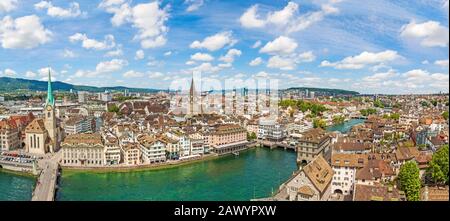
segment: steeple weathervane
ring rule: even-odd
[[[54,98],[52,92],[51,80],[50,67],[48,70],[48,87],[47,94],[46,105],[49,105],[54,106]]]

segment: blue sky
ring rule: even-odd
[[[402,94],[409,93],[448,92],[449,67],[448,40],[448,0],[392,1],[374,0],[362,1],[348,0],[249,1],[227,0],[174,0],[160,1],[138,0],[55,0],[51,1],[31,0],[0,0],[0,76],[46,80],[45,67],[50,66],[56,80],[76,84],[102,86],[122,86],[166,89],[175,79],[188,78],[194,73],[201,73],[205,79],[279,79],[279,88],[305,86],[348,89],[366,93],[387,93]]]

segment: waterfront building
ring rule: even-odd
[[[307,164],[319,155],[323,156],[327,159],[329,159],[330,147],[331,139],[329,135],[323,129],[318,128],[312,129],[304,133],[302,137],[299,139],[297,147],[297,163],[301,163],[303,165]]]
[[[55,115],[55,108],[56,108],[52,90],[51,81],[50,70],[48,76],[48,86],[46,102],[44,113],[44,119],[35,119],[26,127],[25,132],[25,147],[27,152],[37,154],[44,154],[50,152],[54,153],[58,149],[62,136],[60,127],[57,126],[57,119]]]
[[[107,135],[105,139],[104,138],[105,144],[105,164],[108,165],[112,165],[119,164],[121,161],[121,156],[122,154],[120,146],[117,138],[111,135]]]
[[[19,129],[16,124],[12,121],[3,119],[4,120],[0,120],[0,151],[7,151],[17,149],[21,147],[21,145],[19,133]]]
[[[141,152],[139,147],[139,143],[129,142],[131,143],[126,143],[121,146],[123,152],[124,158],[124,162],[122,162],[126,165],[137,165],[141,164]]]
[[[152,136],[148,135],[141,135],[137,137],[137,139],[142,155],[142,159],[144,163],[150,163],[165,162],[166,160],[166,146],[165,142],[161,139],[158,139]]]
[[[261,119],[259,122],[258,129],[258,133],[257,135],[258,139],[270,140],[273,141],[281,141],[285,136],[285,130],[283,126],[276,122],[276,120],[265,120]]]
[[[347,138],[338,138],[336,143],[333,144],[333,150],[332,148],[333,153],[340,153],[353,154],[357,154],[370,153],[372,150],[372,145],[368,143],[359,142],[353,139]]]
[[[63,141],[61,146],[62,156],[61,164],[64,166],[82,166],[86,167],[97,166],[103,166],[105,161],[105,149],[103,141],[101,135],[97,133],[93,134],[78,134],[68,135]]]
[[[166,133],[166,134],[168,137],[173,139],[178,140],[179,152],[179,157],[189,156],[191,152],[191,142],[189,136],[188,136],[180,131],[176,130]]]
[[[205,151],[204,144],[205,144],[204,139],[202,134],[198,133],[193,133],[195,134],[190,134],[189,137],[191,141],[191,154],[189,155],[203,155]]]
[[[330,183],[331,183],[334,173],[332,169],[325,159],[320,154],[310,162],[310,163],[302,168],[286,185],[287,196],[289,201],[313,201],[328,200],[331,193]]]
[[[364,167],[366,159],[367,161],[366,155],[360,154],[333,153],[331,157],[331,165],[334,173],[333,178],[331,185],[331,193],[339,193],[345,195],[352,195],[354,187],[356,173],[357,169]]]
[[[69,135],[73,134],[82,133],[90,133],[95,132],[95,128],[96,124],[95,120],[91,117],[87,117],[79,115],[77,116],[72,117],[65,121],[64,126],[65,133]]]
[[[224,125],[219,125],[211,134],[211,141],[210,145],[216,153],[221,154],[231,153],[237,151],[239,151],[246,148],[247,143],[247,131],[242,127],[236,124],[228,124]]]
[[[161,138],[166,144],[166,158],[172,160],[174,160],[179,159],[180,155],[180,144],[178,139],[173,138],[166,136],[162,136]]]

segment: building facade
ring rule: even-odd
[[[71,166],[90,167],[103,166],[105,161],[105,149],[104,144],[102,138],[100,134],[96,133],[97,134],[76,134],[67,136],[62,143],[61,148],[62,153],[62,157],[61,164],[64,166]]]

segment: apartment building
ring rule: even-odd
[[[322,155],[325,159],[329,159],[331,138],[326,132],[325,130],[319,128],[315,128],[305,132],[301,138],[299,138],[297,146],[297,163],[304,165],[308,164],[310,162],[319,155]]]
[[[93,134],[78,134],[68,135],[64,140],[61,145],[62,157],[61,163],[65,166],[78,166],[91,167],[100,166],[104,165],[105,159],[105,148],[104,143],[100,134],[97,133]]]

